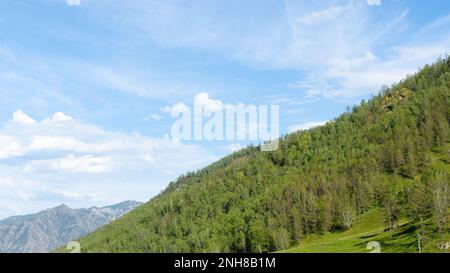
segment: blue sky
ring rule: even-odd
[[[353,105],[377,92],[384,85],[390,85],[450,51],[450,5],[448,1],[375,0],[309,1],[254,0],[225,1],[81,0],[80,6],[70,6],[63,0],[4,0],[0,5],[0,219],[13,215],[33,212],[64,203],[74,207],[101,206],[128,199],[146,201],[182,173],[202,167],[248,143],[192,141],[174,142],[169,136],[174,119],[164,110],[180,103],[191,106],[195,97],[202,93],[207,103],[280,105],[280,128],[282,133],[313,126],[334,118],[344,111],[347,105]]]

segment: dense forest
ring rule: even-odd
[[[295,246],[310,234],[324,234],[351,229],[356,218],[375,208],[382,212],[386,231],[398,228],[400,219],[407,219],[413,226],[423,252],[442,251],[441,243],[449,242],[450,154],[450,57],[426,66],[417,73],[382,91],[368,101],[363,101],[334,120],[321,127],[289,134],[280,138],[280,148],[273,152],[261,152],[258,146],[247,147],[199,171],[186,174],[170,184],[166,190],[146,204],[113,223],[86,237],[81,239],[82,251],[87,252],[269,252],[286,249]]]

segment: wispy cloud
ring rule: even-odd
[[[282,6],[278,1],[269,3],[272,12],[268,12],[267,8],[247,2],[239,4],[196,1],[187,6],[181,1],[164,2],[136,0],[138,1],[109,1],[107,6],[104,2],[86,4],[84,7],[88,15],[95,17],[97,23],[107,26],[111,31],[122,32],[136,31],[145,43],[156,43],[160,48],[169,49],[188,48],[207,53],[212,52],[255,69],[281,70],[286,69],[301,72],[296,85],[310,87],[301,91],[311,97],[315,96],[333,99],[359,98],[377,92],[383,84],[389,85],[409,73],[413,73],[424,60],[421,56],[410,56],[409,69],[404,66],[392,67],[388,70],[377,70],[387,63],[394,63],[398,52],[391,44],[392,39],[409,30],[409,13],[407,8],[397,8],[381,14],[373,12],[375,6],[383,4],[380,0],[356,1],[322,1],[318,3],[308,3],[301,1],[285,0]],[[202,90],[209,90],[197,84],[165,78],[159,72],[148,72],[144,73],[85,62],[69,63],[72,69],[63,76],[70,74],[94,88],[101,87],[139,96],[168,100],[169,97],[191,96]],[[411,40],[395,45],[412,48],[421,46],[426,36],[419,40],[416,33],[409,33]],[[448,19],[442,18],[423,28],[436,30],[447,24]],[[430,62],[440,54],[444,54],[449,47],[438,41],[441,50],[424,61]],[[2,50],[4,58],[12,58],[8,50]],[[244,13],[245,8],[255,10],[252,14]],[[129,12],[133,12],[134,16],[128,16]],[[422,35],[430,35],[423,30]],[[361,83],[354,84],[359,78]],[[225,10],[227,16],[221,16]]]
[[[331,6],[333,7],[326,8],[322,10],[316,11],[314,11],[310,13],[297,18],[298,23],[303,24],[310,25],[319,24],[328,21],[334,20],[344,12],[347,8],[348,7],[342,6]]]
[[[177,2],[153,2],[149,5],[140,5],[139,1],[127,4],[128,9],[137,10],[137,15],[132,18],[121,17],[127,24],[143,31],[152,41],[156,41],[161,47],[188,47],[216,52],[256,69],[286,69],[304,72],[296,84],[305,92],[310,98],[316,96],[331,99],[359,98],[377,92],[384,84],[388,85],[415,71],[424,61],[429,62],[447,50],[449,46],[441,42],[439,53],[424,58],[420,55],[409,56],[408,66],[400,64],[401,52],[390,45],[392,38],[408,30],[408,10],[399,8],[383,14],[382,18],[372,13],[373,7],[383,4],[380,0],[356,1],[324,1],[312,4],[299,1],[284,0],[284,5],[274,5],[272,14],[262,12],[253,18],[254,24],[241,24],[248,20],[248,13],[237,12],[231,16],[218,16],[218,12],[223,10],[232,11],[235,5],[200,3],[195,2],[188,7]],[[417,48],[418,44],[404,43],[403,48]],[[138,88],[133,87],[128,89],[141,93]],[[110,10],[116,10],[119,5],[112,5]],[[435,22],[435,27],[447,21]],[[120,16],[126,16],[118,12],[111,12]],[[152,18],[151,22],[146,18]]]

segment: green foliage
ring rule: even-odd
[[[344,230],[351,233],[355,229],[353,220],[375,207],[380,207],[386,228],[394,232],[400,228],[400,219],[407,215],[413,225],[417,224],[432,235],[436,229],[441,236],[448,236],[448,202],[450,119],[450,59],[444,59],[393,86],[322,127],[283,136],[280,140],[280,148],[273,152],[260,152],[258,147],[249,147],[233,154],[199,171],[182,176],[159,195],[143,206],[80,240],[84,252],[265,252],[286,249],[312,234],[323,235]],[[436,236],[428,237],[428,242],[439,240]],[[429,217],[435,219],[432,224],[426,222]]]

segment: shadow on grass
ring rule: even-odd
[[[417,226],[409,224],[405,224],[396,229],[385,231],[378,234],[370,235],[360,237],[363,241],[354,245],[356,246],[361,247],[366,247],[370,241],[376,241],[380,243],[382,249],[386,252],[416,252],[416,232]]]

